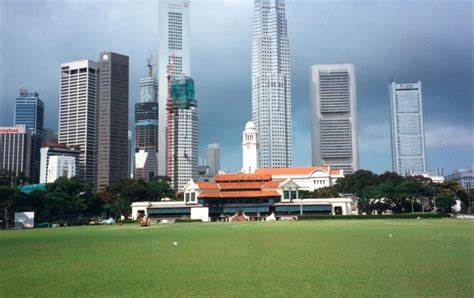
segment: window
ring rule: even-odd
[[[284,190],[283,193],[283,197],[285,200],[289,200],[290,198],[289,190]]]

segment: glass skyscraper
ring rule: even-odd
[[[410,171],[418,171],[422,172],[426,171],[425,147],[422,102],[421,81],[416,83],[408,84],[397,84],[393,81],[389,86],[390,97],[391,127],[392,159],[393,171],[401,175],[406,175]]]
[[[291,107],[291,87],[289,41],[287,33],[287,22],[285,14],[285,0],[255,0],[252,31],[252,76],[251,80],[252,88],[252,119],[257,128],[259,151],[259,166],[263,168],[288,167],[292,166],[292,130]]]
[[[39,183],[40,165],[40,152],[44,119],[44,103],[39,97],[38,93],[29,93],[27,89],[20,89],[20,93],[15,102],[14,121],[14,125],[26,125],[31,132],[31,156],[30,177],[33,183]]]
[[[14,125],[25,125],[31,130],[32,134],[36,134],[40,135],[43,128],[44,116],[44,103],[39,97],[38,93],[28,93],[28,89],[20,89],[20,93],[16,100],[15,104],[14,121]]]

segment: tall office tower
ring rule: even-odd
[[[259,147],[257,141],[257,130],[255,125],[252,121],[248,121],[243,132],[242,148],[243,156],[243,162],[242,173],[254,173],[256,169],[258,169],[259,164],[258,163],[258,153]]]
[[[206,164],[209,168],[209,172],[208,174],[213,177],[214,176],[220,171],[220,147],[218,143],[212,143],[214,144],[209,144],[205,150],[205,156]]]
[[[198,144],[198,120],[197,103],[194,96],[194,82],[192,78],[185,76],[174,76],[170,82],[170,93],[167,111],[167,141],[166,145],[167,151],[167,176],[171,178],[171,185],[175,191],[180,191],[190,179],[196,179],[198,175],[197,171],[199,158]]]
[[[43,130],[44,116],[44,103],[39,97],[38,93],[28,93],[28,89],[20,89],[19,95],[16,99],[15,105],[14,120],[14,125],[26,125],[31,131],[33,135],[41,135],[41,131]]]
[[[40,183],[51,183],[55,181],[57,177],[64,176],[71,177],[77,175],[77,170],[79,166],[80,146],[75,146],[69,147],[63,144],[51,143],[47,143],[42,146],[41,150]],[[60,158],[55,160],[55,165],[50,168],[50,163],[51,157],[58,157]],[[65,169],[67,173],[60,173],[61,165],[64,170],[64,165],[68,165]],[[71,160],[74,160],[74,166],[69,165]],[[66,159],[62,159],[62,157],[66,157]]]
[[[39,183],[40,161],[40,152],[44,119],[44,103],[39,97],[38,93],[28,93],[27,89],[20,89],[20,93],[15,102],[14,125],[25,125],[32,131],[32,146],[30,172],[30,177],[33,183]]]
[[[129,177],[128,130],[129,83],[129,57],[123,55],[111,52],[101,52],[99,62],[99,84],[98,88],[99,92],[98,100],[97,159],[97,191],[101,191],[110,185],[115,182]]]
[[[18,125],[14,127],[0,127],[0,170],[7,170],[15,172],[17,174],[21,173],[27,177],[30,176],[31,152],[31,132],[26,125]]]
[[[190,44],[189,40],[190,30],[189,0],[159,0],[159,44],[158,79],[159,85],[158,148],[158,160],[159,170],[158,174],[162,176],[166,175],[166,125],[167,121],[166,117],[167,113],[168,84],[167,80],[168,72],[168,68],[172,63],[171,76],[182,75],[190,75]]]
[[[83,60],[61,64],[61,79],[60,96],[58,142],[70,146],[79,146],[80,150],[78,175],[96,185],[96,134],[97,116],[96,118],[97,99],[98,63],[88,60]]]
[[[313,166],[319,166],[326,165],[338,168],[343,169],[345,173],[351,173],[359,169],[358,141],[357,124],[357,106],[355,73],[353,64],[331,64],[329,65],[313,65],[311,68],[311,81],[310,85],[311,93],[311,139],[312,161]]]
[[[158,141],[158,98],[157,94],[158,88],[158,82],[153,76],[153,70],[150,58],[148,61],[148,77],[140,79],[140,97],[139,102],[135,104],[135,164],[134,177],[148,181],[158,174],[158,163],[157,159]]]
[[[397,84],[393,81],[389,86],[390,100],[391,122],[392,164],[393,171],[401,175],[406,175],[411,171],[426,171],[425,148],[422,101],[421,82],[410,84]]]
[[[252,42],[252,118],[258,131],[259,155],[259,165],[266,168],[287,167],[292,166],[292,131],[291,108],[291,88],[289,42],[287,34],[287,23],[285,15],[285,0],[255,0],[253,21]]]

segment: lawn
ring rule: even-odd
[[[34,296],[50,297],[79,296],[153,296],[157,297],[184,296],[426,296],[472,297],[474,290],[474,222],[451,219],[439,219],[421,220],[406,219],[402,220],[330,220],[287,222],[158,224],[150,228],[141,228],[136,225],[94,226],[8,231],[0,231],[0,297]]]

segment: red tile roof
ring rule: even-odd
[[[199,186],[200,189],[205,190],[219,190],[219,185],[217,183],[211,182],[195,182],[195,184]]]
[[[321,170],[325,172],[329,171],[328,170],[328,166],[312,167],[303,167],[281,168],[261,168],[256,170],[254,174],[265,175],[308,175],[315,171],[316,170]]]
[[[216,175],[214,180],[218,183],[225,182],[234,182],[255,181],[270,181],[271,179],[271,175],[267,174],[222,174],[220,175]]]
[[[262,187],[262,189],[273,189],[278,188],[280,184],[285,180],[282,179],[278,179],[270,181],[269,181],[265,183]]]
[[[257,198],[276,197],[280,197],[280,195],[277,191],[273,190],[269,190],[263,191],[260,190],[256,191],[239,191],[217,192],[202,192],[199,196],[199,198]]]
[[[219,183],[219,186],[221,190],[227,190],[225,191],[232,190],[241,190],[245,189],[252,190],[261,190],[262,186],[267,182],[226,182],[224,183]]]

